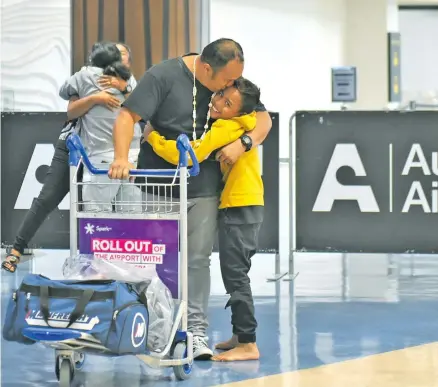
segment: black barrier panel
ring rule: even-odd
[[[2,113],[1,148],[1,157],[2,165],[1,178],[2,188],[1,207],[2,244],[9,245],[13,243],[16,233],[34,197],[38,196],[43,181],[54,152],[54,145],[57,140],[66,117],[66,113]],[[260,152],[263,162],[263,178],[265,186],[265,220],[260,235],[260,251],[278,251],[279,228],[278,224],[279,204],[279,118],[278,113],[271,113],[273,127]],[[49,216],[30,243],[30,248],[62,249],[69,249],[69,223],[68,198]]]
[[[344,112],[298,112],[296,116],[296,250],[327,251],[401,253],[405,252],[434,253],[438,251],[438,141],[437,114],[433,112],[415,112],[348,111]]]
[[[279,251],[279,113],[270,113],[272,121],[272,129],[260,148],[260,154],[262,165],[262,175],[264,186],[264,198],[265,204],[264,221],[259,234],[259,252],[273,253]],[[214,251],[218,252],[218,244],[216,240]]]
[[[270,113],[272,121],[272,128],[268,136],[263,143],[261,147],[262,161],[262,168],[264,188],[264,198],[265,204],[264,221],[259,234],[259,252],[279,252],[279,189],[280,184],[279,165],[279,130],[279,113]]]
[[[8,245],[13,243],[17,231],[34,198],[39,194],[42,184],[54,153],[54,147],[66,118],[66,113],[2,113],[1,124],[1,161],[2,165],[1,176],[1,226],[2,232],[1,239],[2,243]],[[69,245],[69,211],[56,209],[43,224],[31,242],[30,247],[37,247],[56,249],[67,249]],[[68,197],[59,207],[68,209]]]

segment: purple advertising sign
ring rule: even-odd
[[[177,220],[117,219],[108,219],[80,218],[79,223],[79,250],[81,254],[94,255],[95,259],[103,259],[124,262],[128,265],[133,265],[140,270],[152,264],[156,264],[156,270],[160,278],[172,293],[173,298],[178,298],[179,280],[179,226]]]

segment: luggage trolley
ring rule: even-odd
[[[79,200],[79,187],[88,184],[108,185],[121,184],[115,181],[92,183],[78,182],[78,172],[81,165],[93,175],[106,175],[108,170],[95,168],[91,163],[77,134],[71,134],[67,139],[67,145],[70,152],[69,164],[71,177],[70,242],[70,260],[78,255],[78,222],[82,219],[101,219],[149,221],[175,220],[179,226],[179,249],[178,278],[180,303],[176,311],[169,341],[161,353],[150,350],[146,354],[136,355],[140,360],[152,367],[172,367],[177,380],[184,380],[190,377],[193,360],[193,336],[187,329],[187,310],[188,288],[187,272],[188,268],[187,259],[187,181],[189,176],[196,176],[199,172],[199,165],[193,150],[186,135],[180,135],[177,140],[177,147],[180,153],[179,164],[176,170],[130,170],[130,176],[145,177],[145,183],[138,184],[126,183],[133,189],[140,186],[148,187],[152,194],[140,193],[141,203],[124,202],[123,198],[112,203],[91,203],[91,209],[84,207],[85,203]],[[74,371],[80,369],[84,363],[86,353],[101,354],[105,356],[120,356],[112,353],[90,334],[81,334],[80,338],[70,336],[67,328],[57,337],[40,337],[40,342],[55,349],[55,372],[62,387],[69,386],[74,377]],[[171,194],[174,187],[180,189],[180,199],[173,199]],[[161,183],[148,183],[148,178],[158,179],[171,182]],[[193,166],[188,170],[188,155],[190,156]],[[169,196],[169,200],[164,201],[159,198]]]

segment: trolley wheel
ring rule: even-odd
[[[176,378],[179,380],[186,380],[190,378],[190,376],[192,369],[192,364],[183,364],[185,365],[181,365],[173,366],[173,370]],[[183,359],[187,357],[187,344],[184,342],[181,342],[177,343],[174,349],[172,358],[176,360],[181,359]]]
[[[71,382],[73,378],[73,369],[70,360],[66,358],[62,358],[57,362],[58,364],[57,368],[58,370],[57,377],[58,375],[59,385],[61,387],[69,387],[71,386]]]

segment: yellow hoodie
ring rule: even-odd
[[[221,195],[220,204],[219,208],[240,207],[258,205],[264,206],[264,192],[259,156],[257,147],[249,151],[244,153],[232,167],[223,163],[220,165],[225,185]],[[206,159],[213,151],[219,149],[236,140],[246,131],[250,131],[254,129],[256,125],[256,112],[226,120],[219,119],[213,123],[211,130],[206,133],[202,140],[190,141],[197,158],[200,163]],[[179,153],[176,147],[176,141],[172,140],[167,140],[154,130],[149,135],[147,141],[152,147],[155,153],[171,164],[177,165],[179,160]],[[192,165],[190,158],[189,165]]]

